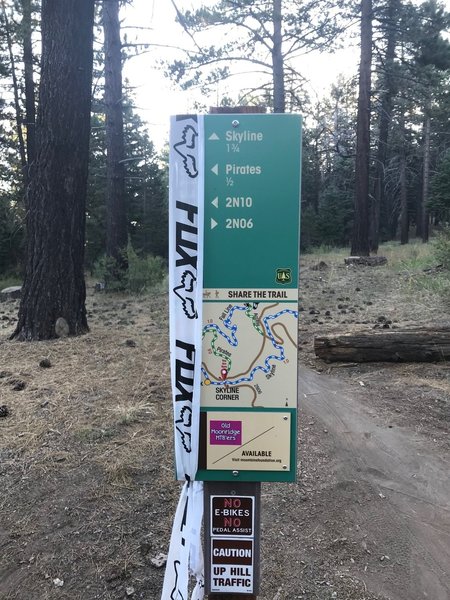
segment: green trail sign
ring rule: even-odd
[[[199,470],[196,478],[211,481],[294,481],[296,472],[297,348],[298,314],[298,275],[300,196],[301,117],[294,115],[233,114],[204,116],[204,227],[203,324]]]

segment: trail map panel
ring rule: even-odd
[[[203,304],[202,382],[201,411],[208,414],[201,428],[206,456],[200,463],[199,479],[226,480],[230,477],[251,481],[277,480],[290,481],[295,478],[295,432],[297,397],[298,265],[300,190],[301,117],[295,115],[205,115],[205,214]],[[222,440],[213,431],[225,430]]]

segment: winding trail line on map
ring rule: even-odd
[[[210,381],[210,385],[239,385],[245,382],[252,382],[256,372],[261,371],[266,374],[270,372],[271,368],[271,361],[283,361],[285,358],[284,348],[282,344],[277,341],[268,322],[277,318],[285,314],[291,314],[298,319],[298,312],[290,309],[283,309],[274,314],[263,317],[264,312],[272,308],[276,307],[279,303],[265,307],[260,320],[264,325],[264,340],[259,353],[249,368],[249,373],[247,377],[245,373],[237,374],[233,380],[228,379],[220,380],[212,375],[207,369],[204,363],[202,365],[202,372],[206,378],[211,377],[217,381]],[[214,344],[217,338],[217,334],[221,335],[232,347],[237,347],[239,343],[236,334],[238,328],[236,324],[231,324],[231,320],[236,310],[245,311],[248,317],[248,307],[236,305],[231,308],[227,317],[223,322],[226,329],[230,330],[230,335],[228,335],[219,328],[215,323],[206,325],[203,332],[203,336],[208,332],[212,331],[214,336],[212,342]],[[271,354],[265,358],[264,365],[253,366],[259,359],[263,351],[266,339],[269,339],[275,349],[279,350],[279,355]],[[217,356],[218,353],[213,345],[213,353]],[[258,332],[258,330],[255,325],[252,318],[252,324]],[[290,340],[293,341],[287,332],[286,327],[285,330]]]
[[[264,332],[262,344],[259,351],[254,360],[251,364],[248,371],[236,375],[236,378],[246,374],[249,370],[250,371],[259,359],[263,352],[265,345],[266,341],[268,338]],[[214,374],[209,370],[204,362],[202,364],[202,369],[203,373],[208,375],[210,379],[217,380],[220,378]],[[261,317],[262,317],[266,311],[279,305],[279,303],[275,303],[267,306],[262,310]],[[239,387],[252,387],[247,385],[242,385]]]

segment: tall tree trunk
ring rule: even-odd
[[[385,196],[384,191],[385,181],[384,176],[386,164],[389,130],[392,117],[393,99],[395,91],[395,82],[393,73],[396,43],[396,37],[397,28],[395,16],[399,14],[401,4],[401,0],[390,0],[388,8],[387,23],[387,41],[385,59],[385,71],[383,79],[384,89],[382,94],[379,121],[379,135],[376,159],[374,188],[371,206],[370,233],[370,250],[376,253],[378,251],[379,243],[380,223],[382,211],[386,212],[386,207],[384,207],[384,200]]]
[[[417,194],[415,206],[416,210],[416,218],[415,237],[422,239],[422,200],[423,178],[423,168],[422,171],[420,181],[421,193]]]
[[[21,340],[42,340],[56,337],[55,325],[60,318],[67,324],[69,333],[75,335],[88,331],[85,304],[84,259],[85,225],[85,211],[89,150],[91,94],[93,55],[94,0],[42,0],[42,59],[40,89],[36,129],[36,157],[31,169],[27,216],[27,264],[17,327],[12,337]]]
[[[351,253],[351,255],[369,256],[369,168],[370,146],[370,111],[372,40],[372,0],[361,0],[361,53],[357,123],[357,136],[355,170],[355,206]]]
[[[107,195],[106,204],[107,212],[106,255],[114,260],[109,275],[114,279],[120,279],[120,271],[125,268],[127,264],[125,254],[127,243],[127,232],[124,173],[124,148],[123,125],[122,92],[122,64],[119,13],[119,0],[103,0],[103,23],[105,43],[105,100],[106,122],[107,174]]]
[[[320,156],[318,144],[318,136],[314,141],[313,151],[314,165],[314,188],[313,209],[315,214],[317,215],[319,211],[319,204],[321,188],[321,183]]]
[[[22,6],[22,27],[23,49],[24,71],[25,93],[25,111],[26,133],[27,166],[29,170],[31,164],[33,163],[35,155],[35,90],[33,70],[32,30],[32,13],[31,0],[21,0]]]
[[[431,123],[431,119],[429,113],[429,107],[427,107],[426,111],[424,127],[424,142],[423,165],[423,178],[422,201],[422,242],[426,243],[429,239],[429,213],[427,203],[428,203],[429,185],[430,159],[430,145]]]
[[[273,25],[274,29],[273,38],[272,59],[273,75],[274,97],[274,113],[284,113],[286,104],[285,99],[284,74],[284,64],[282,52],[282,0],[273,0]]]
[[[407,196],[406,169],[406,153],[403,143],[400,159],[400,215],[401,213],[400,222],[400,241],[402,245],[409,243],[409,218]]]
[[[405,94],[402,92],[400,96],[399,127],[401,139],[400,142],[399,165],[399,177],[400,199],[400,240],[401,244],[407,244],[409,241],[409,218],[407,192],[407,185],[406,170],[407,160],[406,137],[405,114],[405,108],[406,101]]]

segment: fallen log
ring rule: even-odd
[[[450,359],[450,327],[442,327],[438,328],[427,328],[401,329],[366,332],[361,332],[336,336],[318,336],[314,338],[314,349],[316,356],[328,362],[432,362]]]

